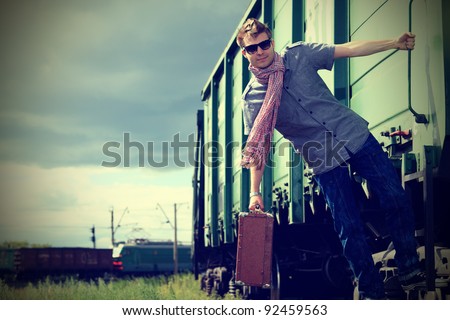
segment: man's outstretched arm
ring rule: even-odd
[[[340,58],[351,57],[365,56],[384,51],[392,49],[406,50],[408,49],[413,50],[415,45],[415,35],[409,32],[406,32],[396,39],[379,40],[367,41],[353,41],[342,44],[335,45],[334,59]]]

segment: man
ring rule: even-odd
[[[380,204],[387,213],[386,219],[396,251],[396,260],[399,272],[399,279],[406,291],[425,284],[425,275],[420,271],[414,236],[414,219],[410,202],[389,159],[368,129],[367,122],[350,109],[338,102],[317,73],[319,69],[331,70],[335,59],[369,55],[390,49],[413,50],[415,43],[415,35],[406,32],[397,39],[374,41],[354,41],[338,45],[298,43],[291,44],[280,54],[274,51],[274,43],[270,29],[256,19],[248,19],[239,31],[236,41],[250,64],[249,68],[254,75],[243,93],[244,104],[243,108],[245,131],[249,136],[243,152],[242,166],[250,168],[250,211],[258,207],[265,210],[259,189],[274,127],[292,143],[297,152],[301,153],[306,163],[313,171],[315,179],[322,190],[333,216],[335,229],[338,233],[346,256],[357,280],[360,294],[364,299],[381,299],[385,297],[384,286],[374,265],[370,248],[365,239],[360,214],[353,195],[347,165],[368,181],[371,189],[380,200]]]

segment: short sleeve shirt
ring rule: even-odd
[[[330,91],[317,71],[321,69],[331,70],[334,63],[334,45],[297,42],[287,47],[281,54],[285,66],[285,70],[282,95],[275,128],[294,145],[296,152],[301,153],[303,158],[315,174],[324,173],[342,164],[360,149],[370,134],[365,120],[349,108],[338,101]],[[248,135],[261,106],[268,86],[261,84],[253,77],[248,84],[243,93],[243,108],[244,130]]]

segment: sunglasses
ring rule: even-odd
[[[257,44],[249,45],[250,46],[245,46],[244,49],[247,53],[253,55],[256,51],[257,53],[257,49],[259,46],[262,50],[266,50],[270,48],[271,46],[271,39],[267,39]]]

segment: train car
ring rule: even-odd
[[[49,248],[20,248],[14,250],[14,261],[15,273],[19,279],[41,279],[48,276],[52,277],[56,276],[85,278],[90,279],[101,277],[112,272],[112,249],[99,249],[70,247],[54,248]]]
[[[342,43],[353,40],[393,38],[409,30],[417,35],[415,51],[401,54],[393,50],[366,57],[336,60],[332,71],[319,73],[337,98],[368,121],[370,130],[385,149],[396,168],[405,188],[413,199],[417,239],[423,253],[421,257],[428,274],[440,269],[448,280],[448,266],[447,249],[450,244],[450,207],[445,196],[450,184],[450,46],[450,22],[443,17],[450,16],[449,1],[417,1],[407,0],[389,1],[351,0],[253,0],[236,29],[248,18],[254,17],[268,24],[273,32],[276,52],[297,41],[332,43]],[[203,107],[197,114],[197,136],[196,163],[193,180],[194,205],[193,210],[193,248],[194,270],[202,285],[209,292],[235,292],[234,272],[236,260],[237,220],[239,213],[248,211],[249,171],[239,166],[242,148],[247,138],[243,130],[241,95],[251,76],[248,65],[235,41],[236,32],[231,37],[201,92]],[[265,170],[261,187],[265,206],[276,216],[274,233],[272,283],[268,290],[245,286],[240,288],[246,298],[299,299],[352,299],[354,286],[352,277],[333,226],[328,208],[308,169],[290,145],[279,133],[275,131],[270,159]],[[374,252],[374,260],[381,272],[392,271],[389,284],[393,297],[398,297],[398,281],[395,288],[395,269],[388,258],[390,238],[383,223],[382,215],[365,181],[353,172],[355,179],[354,194],[360,199],[363,218],[366,223],[367,238]]]
[[[137,241],[132,241],[134,242],[119,245],[114,251],[113,259],[114,273],[119,276],[128,276],[157,275],[174,273],[175,268],[174,259],[174,247],[173,242]],[[192,271],[191,249],[190,246],[179,244],[177,247],[178,257],[177,261],[178,265],[177,271],[183,272]]]

